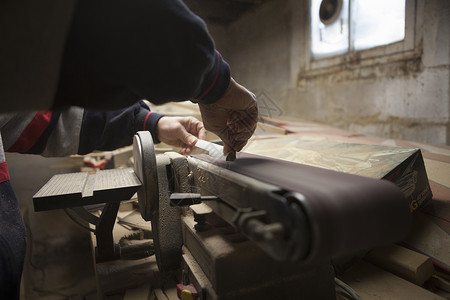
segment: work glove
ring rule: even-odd
[[[256,99],[255,95],[244,87],[240,85],[231,77],[229,86],[223,97],[216,102],[211,104],[203,104],[199,103],[200,110],[205,128],[219,136],[224,143],[224,154],[234,151],[240,151],[246,144],[248,140],[253,134],[257,126],[258,114]]]
[[[157,124],[157,138],[161,141],[169,145],[181,148],[179,154],[189,154],[192,150],[198,139],[206,139],[206,130],[205,130],[202,122],[193,117],[165,117],[160,118]]]

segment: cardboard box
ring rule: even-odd
[[[348,143],[321,137],[315,138],[296,135],[288,135],[288,136],[253,139],[244,150],[246,152],[328,169],[377,179],[384,179],[394,182],[403,192],[410,202],[411,212],[423,206],[432,199],[432,195],[420,149],[415,148],[397,147],[378,145]]]

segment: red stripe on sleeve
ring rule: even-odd
[[[151,112],[152,111],[148,112],[144,120],[143,125],[143,130],[146,130],[146,124],[149,117],[151,113]]]
[[[200,100],[208,94],[209,92],[214,86],[219,76],[220,72],[220,64],[221,58],[220,54],[216,49],[217,57],[217,62],[216,73],[212,83],[211,84],[201,96],[196,99]]]
[[[10,180],[10,177],[8,169],[7,164],[6,162],[1,162],[0,165],[0,183]]]
[[[23,153],[28,151],[39,139],[49,124],[51,118],[52,112],[45,111],[38,112],[24,130],[18,139],[6,152],[16,152]]]

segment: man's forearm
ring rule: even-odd
[[[44,111],[28,113],[18,113],[6,115],[0,115],[0,120],[3,124],[1,129],[4,147],[7,152],[14,152],[32,154],[38,154],[51,157],[58,156],[65,156],[73,154],[86,154],[96,150],[112,150],[131,144],[135,132],[142,130],[149,130],[156,139],[157,135],[157,122],[163,115],[150,112],[149,108],[142,100],[130,107],[116,111],[104,112],[95,111],[74,107],[63,112]]]

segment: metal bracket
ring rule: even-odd
[[[63,208],[64,209],[70,208],[79,217],[89,223],[95,225],[94,232],[97,240],[96,257],[96,262],[102,262],[116,259],[121,257],[121,248],[113,240],[112,230],[114,226],[119,206],[121,201],[130,199],[134,195],[141,185],[141,183],[136,176],[132,169],[114,169],[99,171],[91,176],[87,172],[81,173],[59,174],[54,176],[33,197],[35,211],[50,210]],[[105,203],[99,218],[87,211],[84,205],[100,204]],[[70,213],[69,215],[72,219],[78,223]]]

